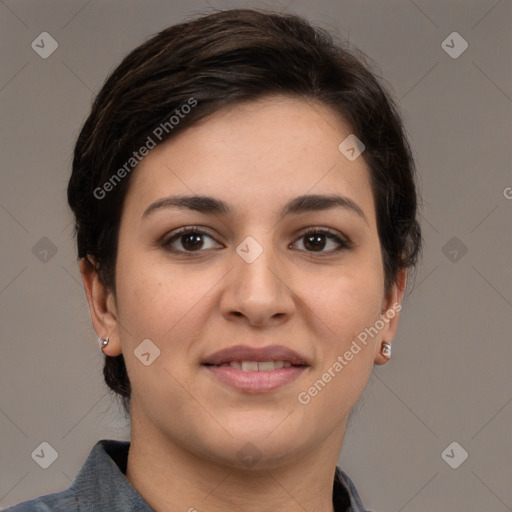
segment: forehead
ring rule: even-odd
[[[242,211],[256,208],[262,212],[266,209],[275,210],[292,197],[309,193],[320,194],[338,193],[350,197],[366,210],[369,218],[373,218],[373,202],[367,165],[361,157],[351,161],[340,151],[339,146],[351,133],[349,125],[332,109],[316,102],[284,97],[273,97],[226,107],[151,150],[134,172],[126,202],[141,213],[148,204],[165,195],[178,194],[215,195]]]

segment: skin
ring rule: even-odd
[[[298,401],[298,393],[306,391],[350,346],[354,339],[402,299],[406,276],[401,270],[389,294],[385,294],[383,267],[368,169],[362,157],[350,162],[337,147],[352,131],[330,107],[298,99],[274,97],[222,109],[206,120],[151,150],[134,172],[122,214],[116,270],[116,296],[102,285],[93,267],[81,260],[80,267],[95,329],[99,336],[111,338],[104,352],[112,356],[123,353],[132,387],[132,436],[126,477],[154,510],[263,511],[332,511],[332,481],[349,414],[365,387],[374,364],[383,364],[388,360],[380,353],[382,341],[391,342],[397,329],[399,313],[305,406]],[[246,393],[222,384],[199,363],[219,349],[241,344],[260,347],[281,343],[307,358],[310,365],[296,380],[268,393]],[[364,218],[348,208],[338,207],[281,216],[281,208],[291,199],[304,194],[337,194],[351,199],[363,212]],[[226,201],[234,213],[204,213],[185,208],[158,208],[144,217],[143,212],[156,200],[173,195],[205,195]],[[185,252],[179,237],[173,241],[174,253],[161,244],[179,228],[193,225],[206,230],[201,250]],[[328,239],[320,252],[311,249],[303,233],[309,228],[327,228],[352,241],[352,246],[336,252],[337,243]],[[148,337],[161,350],[159,358],[146,367],[133,354],[137,346]],[[250,235],[264,250],[252,264],[237,255],[236,247]],[[261,458],[250,468],[243,465],[236,454],[249,442],[256,447]]]

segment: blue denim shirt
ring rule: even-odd
[[[125,476],[130,443],[125,441],[103,440],[96,444],[70,487],[64,491],[44,496],[15,505],[5,510],[6,512],[153,512],[151,508],[138,492],[132,486]],[[337,468],[333,490],[333,503],[335,512],[368,512],[364,508],[357,492],[352,482],[344,472]]]

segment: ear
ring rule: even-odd
[[[375,364],[380,365],[384,364],[390,359],[381,354],[382,342],[391,343],[396,333],[398,327],[400,312],[402,308],[402,300],[406,286],[407,276],[407,269],[401,269],[397,274],[395,282],[392,286],[390,291],[384,299],[382,306],[381,317],[385,324],[381,332],[381,336],[380,340],[375,347]]]
[[[119,336],[119,331],[117,319],[117,313],[114,296],[113,292],[105,287],[101,281],[93,261],[83,257],[79,262],[79,267],[85,291],[91,314],[92,323],[99,338],[109,338],[109,344],[102,350],[106,355],[113,356],[121,355],[122,351]]]

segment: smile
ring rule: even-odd
[[[248,393],[262,393],[272,391],[292,382],[310,367],[307,358],[288,347],[277,345],[272,345],[264,347],[259,347],[243,345],[237,345],[220,350],[204,358],[201,365],[213,379],[215,383],[240,391]]]

